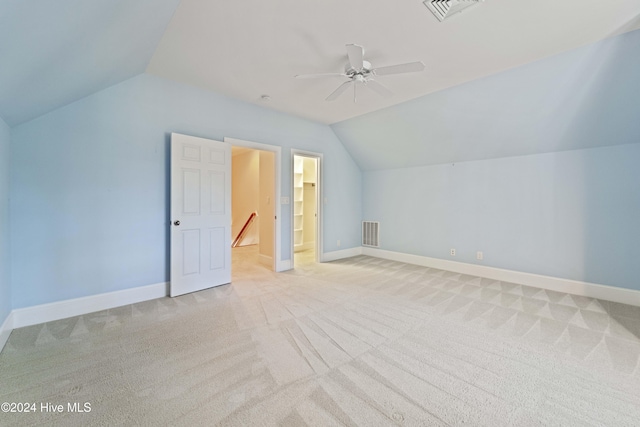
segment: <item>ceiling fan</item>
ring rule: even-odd
[[[347,44],[346,47],[349,62],[345,65],[345,69],[344,73],[327,73],[298,75],[294,76],[299,79],[314,78],[334,76],[338,76],[347,77],[349,80],[343,83],[326,98],[326,101],[332,101],[336,99],[352,85],[354,92],[354,102],[356,102],[356,90],[358,83],[365,85],[382,96],[387,97],[392,95],[392,92],[386,87],[373,78],[379,76],[422,71],[426,68],[422,62],[414,62],[388,66],[377,68],[373,68],[370,62],[364,60],[364,48],[355,44]]]

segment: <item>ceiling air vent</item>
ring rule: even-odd
[[[451,16],[460,12],[470,7],[478,4],[485,0],[427,0],[423,2],[437,18],[441,22],[446,19],[450,18]]]

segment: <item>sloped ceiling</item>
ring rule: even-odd
[[[12,127],[141,73],[149,73],[331,125],[364,170],[495,157],[575,148],[595,144],[595,136],[606,132],[587,119],[603,119],[626,132],[614,141],[629,140],[637,129],[627,116],[638,111],[634,90],[625,91],[623,78],[638,81],[636,77],[611,72],[617,68],[635,70],[636,63],[612,46],[604,55],[594,43],[628,39],[609,36],[623,34],[640,27],[640,0],[537,0],[533,1],[489,0],[440,24],[420,0],[327,0],[311,2],[296,0],[245,0],[241,1],[177,0],[0,0],[0,115]],[[296,80],[294,74],[341,72],[347,60],[345,50],[347,42],[365,46],[365,57],[376,67],[420,60],[428,66],[426,72],[378,78],[396,94],[387,99],[365,89],[361,90],[357,104],[348,94],[331,103],[323,100],[342,82],[341,78]],[[568,123],[595,131],[584,135],[564,129]],[[625,48],[640,57],[631,37]],[[263,94],[270,95],[271,103],[260,102]]]
[[[363,170],[387,169],[524,155],[640,142],[640,30],[628,33],[510,70],[332,125],[334,131]]]
[[[640,8],[640,0],[488,0],[440,23],[420,0],[331,0],[311,1],[289,0],[253,0],[231,1],[182,0],[149,65],[147,72],[209,89],[250,102],[259,103],[260,95],[269,94],[272,100],[266,106],[328,124],[338,122],[562,52],[638,27]],[[324,102],[325,98],[344,80],[340,77],[306,80],[293,79],[296,74],[343,72],[347,60],[345,46],[349,43],[361,44],[365,49],[365,57],[376,67],[421,60],[427,66],[427,72],[378,77],[378,81],[389,87],[395,94],[387,99],[363,87],[356,104],[348,92],[334,102]]]
[[[10,126],[14,126],[134,76],[144,72],[170,19],[180,0],[0,0],[0,114]]]

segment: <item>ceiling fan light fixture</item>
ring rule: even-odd
[[[484,1],[485,0],[425,0],[423,3],[436,17],[440,22],[451,17],[451,16],[461,12]]]

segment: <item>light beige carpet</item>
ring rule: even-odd
[[[161,299],[15,330],[0,357],[0,402],[26,402],[64,404],[65,412],[28,414],[0,413],[0,425],[113,425],[334,426],[436,425],[513,426],[636,426],[640,424],[640,308],[622,305],[362,256],[327,264],[312,264],[302,255],[295,271],[277,275],[253,263],[254,248],[234,250],[234,284],[171,299]],[[68,402],[90,403],[91,412],[79,414],[66,412]]]

